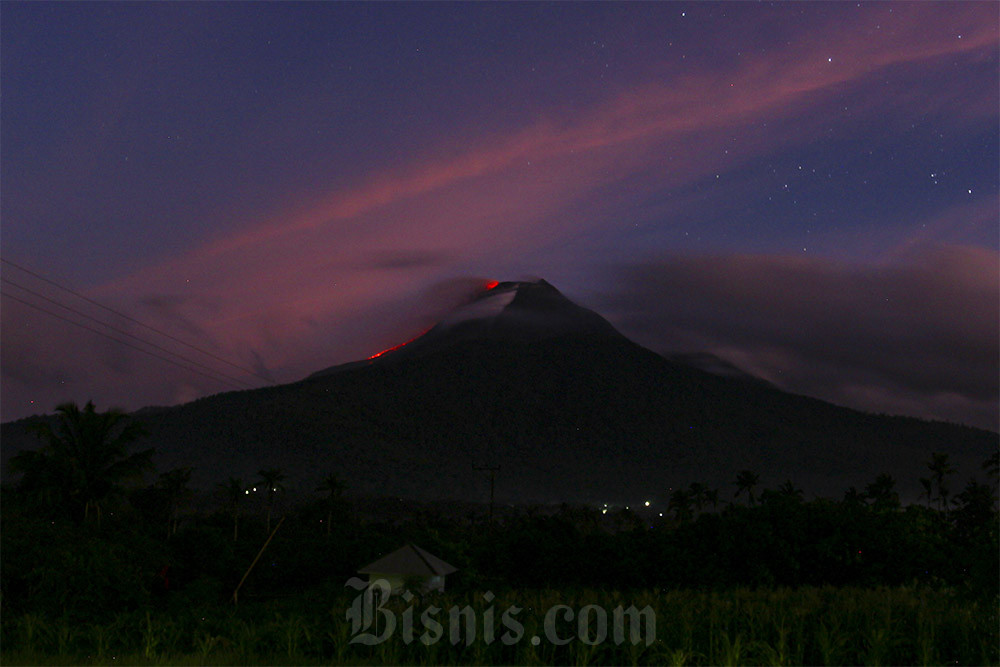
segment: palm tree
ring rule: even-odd
[[[803,499],[803,490],[795,487],[791,480],[786,480],[777,490],[778,494],[784,497],[799,501]]]
[[[876,511],[893,510],[900,508],[900,503],[898,493],[894,490],[895,482],[894,478],[888,474],[884,473],[878,476],[875,481],[867,485],[864,494],[866,498],[872,501],[872,506]]]
[[[690,519],[692,515],[692,495],[690,491],[682,489],[677,489],[672,493],[668,502],[668,507],[674,511],[675,517],[679,522],[683,523]]]
[[[151,466],[152,449],[129,454],[128,446],[145,434],[143,427],[120,410],[114,409],[99,413],[91,401],[81,410],[74,402],[57,405],[55,423],[48,421],[33,425],[32,430],[44,445],[39,451],[24,451],[11,459],[12,469],[25,473],[21,485],[53,501],[58,501],[73,515],[88,521],[92,515],[100,526],[102,506],[108,498],[118,494],[126,480],[138,477]]]
[[[285,479],[285,475],[278,469],[271,468],[258,470],[261,480],[260,484],[265,486],[267,494],[267,518],[266,523],[268,532],[270,532],[271,517],[272,513],[275,496],[278,491],[283,491],[284,487],[279,483]]]
[[[176,533],[179,520],[179,512],[181,504],[191,496],[191,491],[187,485],[190,480],[192,467],[182,467],[161,474],[159,478],[159,484],[166,494],[169,508],[168,529],[167,533],[168,537]]]
[[[328,499],[328,512],[326,526],[327,535],[331,534],[331,528],[334,509],[340,504],[345,486],[334,473],[330,473],[323,478],[320,485],[315,489],[319,492],[324,492],[329,494]]]
[[[692,482],[689,487],[689,491],[696,510],[700,513],[704,506],[708,489],[705,485],[699,482]]]
[[[949,494],[949,490],[945,482],[946,477],[954,474],[955,470],[949,463],[947,454],[934,452],[931,456],[931,460],[926,463],[927,467],[932,473],[931,478],[937,489],[937,494],[941,510],[944,511],[947,506],[947,498]]]
[[[707,489],[705,492],[705,502],[711,504],[713,511],[717,510],[718,502],[718,495],[719,493],[718,489]]]
[[[754,505],[755,501],[753,490],[759,481],[759,475],[747,470],[743,470],[738,475],[734,483],[738,488],[733,497],[738,497],[741,493],[746,492],[748,499],[749,505]]]

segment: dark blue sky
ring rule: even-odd
[[[31,309],[23,300],[85,322],[37,293],[96,317],[108,314],[15,267],[25,267],[233,362],[288,382],[329,364],[360,358],[412,336],[460,298],[472,279],[542,276],[654,350],[707,349],[794,391],[868,409],[953,419],[997,428],[998,358],[998,5],[990,3],[690,3],[302,3],[5,3],[2,24],[2,216],[4,265],[2,418],[20,418],[66,399],[134,408],[189,399],[228,388]],[[140,337],[153,334],[117,317],[113,325]],[[156,343],[193,356],[168,338]]]

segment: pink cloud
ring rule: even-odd
[[[778,51],[751,55],[731,70],[703,71],[646,83],[586,109],[554,109],[519,131],[481,136],[463,148],[453,146],[432,156],[411,156],[402,167],[361,176],[359,185],[329,192],[254,225],[95,289],[95,295],[154,319],[157,325],[175,332],[179,316],[198,323],[205,346],[248,363],[252,350],[263,357],[283,380],[292,380],[321,365],[365,357],[426,325],[419,302],[426,287],[464,272],[503,270],[534,248],[551,246],[616,218],[615,202],[583,205],[598,188],[638,175],[639,187],[679,188],[785,146],[809,141],[814,126],[824,118],[823,100],[848,86],[861,85],[883,70],[996,48],[997,32],[994,5],[907,5],[905,13],[885,4],[861,9],[853,20],[819,28]],[[745,134],[735,157],[723,157],[721,147],[734,132],[764,118],[779,124],[806,109],[815,110],[814,118],[778,134]],[[420,252],[440,259],[394,270],[377,258],[390,251]],[[141,304],[148,296],[186,296],[172,317]],[[897,108],[901,101],[874,95],[868,114]],[[551,266],[522,267],[546,274]],[[162,382],[179,386],[172,371]]]
[[[250,229],[204,246],[194,254],[203,259],[243,247],[266,243],[275,237],[298,230],[325,227],[339,221],[347,221],[389,205],[469,180],[494,175],[529,161],[566,160],[609,149],[631,153],[635,142],[655,142],[677,138],[687,133],[719,130],[765,114],[791,115],[797,106],[812,104],[815,94],[857,81],[883,69],[997,46],[997,23],[983,21],[983,8],[968,4],[951,6],[945,16],[938,7],[909,6],[907,12],[894,13],[892,7],[879,7],[861,12],[854,23],[838,25],[807,35],[781,52],[757,56],[731,72],[705,72],[664,82],[650,82],[594,108],[575,114],[562,109],[515,133],[483,138],[475,146],[447,160],[420,160],[400,170],[371,175],[367,184],[350,190],[333,192],[305,210],[295,210]],[[828,51],[827,44],[836,44],[836,62],[828,62]],[[883,26],[876,35],[873,25]]]

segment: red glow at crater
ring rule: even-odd
[[[485,289],[487,290],[491,290],[498,286],[499,284],[500,283],[496,280],[488,280],[485,284]]]

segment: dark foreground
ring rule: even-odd
[[[997,607],[957,597],[954,591],[901,588],[809,588],[796,590],[668,591],[623,592],[586,590],[507,591],[486,602],[480,593],[442,594],[410,602],[396,599],[388,605],[398,619],[395,633],[376,645],[351,644],[352,624],[345,616],[353,600],[337,593],[324,603],[322,593],[291,600],[244,604],[238,610],[221,606],[121,613],[104,622],[84,623],[30,614],[4,618],[3,664],[210,664],[530,664],[821,665],[998,664]],[[655,616],[655,634],[647,644],[646,624],[638,624],[637,644],[632,643],[633,626],[626,626],[617,644],[611,618],[617,605],[650,608]],[[471,607],[478,621],[471,637],[462,622],[454,644],[449,634],[448,609]],[[544,630],[544,614],[559,604],[573,610],[573,620],[566,621],[566,609],[558,608],[553,636],[565,646],[552,643]],[[519,641],[512,641],[518,633],[501,623],[501,614],[513,605],[522,610],[514,616],[523,628]],[[407,642],[401,625],[406,607],[413,606],[416,621],[412,641]],[[431,617],[443,621],[440,636],[418,620],[421,614],[436,607],[442,611]],[[491,644],[484,635],[486,615],[491,605],[495,611],[495,634]],[[607,633],[602,642],[598,611],[591,604],[607,611]],[[578,616],[587,618],[586,634],[579,634]]]
[[[124,474],[148,468],[148,453],[126,455],[121,439],[97,438],[80,456],[78,439],[48,434],[48,448],[18,458],[23,477],[2,493],[0,657],[4,664],[845,664],[999,664],[1000,537],[996,499],[997,455],[982,465],[987,481],[959,484],[945,454],[931,454],[923,502],[903,506],[888,473],[841,497],[807,500],[793,482],[760,491],[756,473],[742,470],[728,490],[696,483],[670,490],[668,502],[640,501],[633,507],[567,505],[500,507],[345,497],[339,477],[317,471],[316,486],[293,502],[284,494],[280,469],[261,469],[255,481],[221,480],[212,496],[197,496],[188,486],[190,467],[162,472],[151,486],[125,485]],[[459,570],[447,576],[447,592],[372,598],[357,570],[408,543],[415,543]],[[117,417],[95,413],[89,405],[79,423],[100,426]],[[402,580],[408,591],[420,591],[425,581]],[[93,464],[103,452],[106,466]]]

